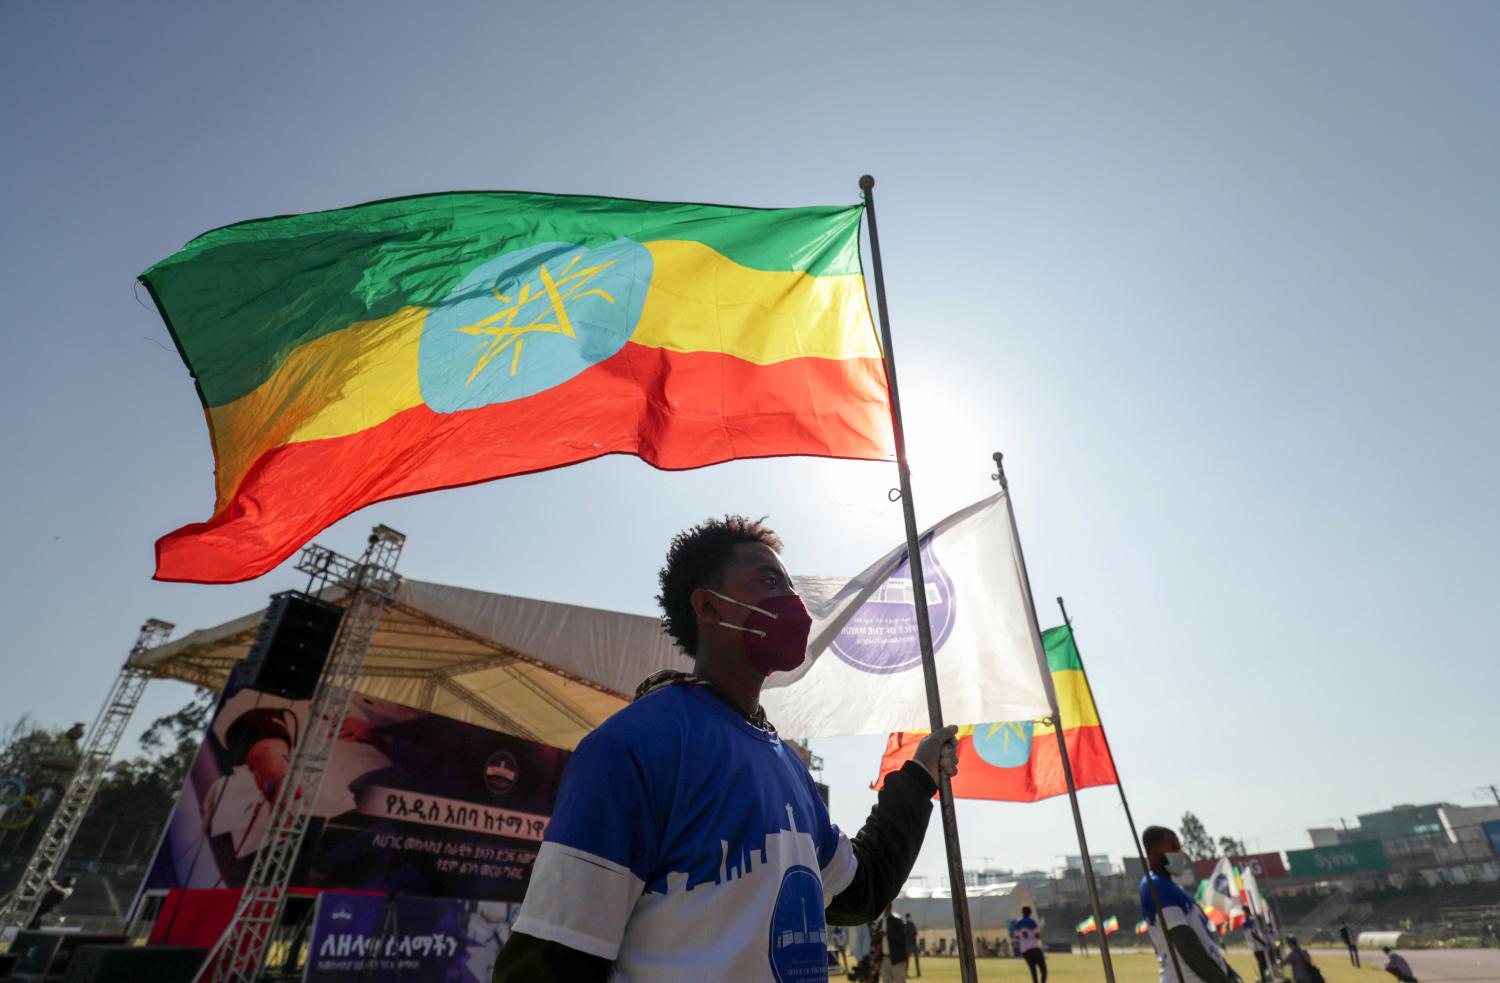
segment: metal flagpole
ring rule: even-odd
[[[1065,737],[1064,724],[1049,671],[1043,664],[1044,678],[1052,710],[1051,721],[1057,736],[1061,761],[1077,836],[1082,854],[1082,862],[1096,922],[1100,928],[1100,949],[1107,983],[1116,983],[1108,940],[1103,928],[1105,921],[1078,801],[1076,787]],[[1044,651],[1036,609],[1008,485],[1003,466],[1003,455],[997,451],[992,456],[997,469],[996,479],[1005,493],[1006,508],[1010,523],[1022,585],[1026,595],[1028,617],[1034,642],[1039,653]]]
[[[1099,726],[1106,750],[1116,773],[1116,786],[1121,797],[1122,805],[1141,864],[1143,874],[1170,957],[1178,980],[1184,979],[1175,946],[1167,930],[1163,910],[1154,881],[1150,876],[1149,863],[1138,833],[1108,738],[1108,731],[1103,725],[1098,709],[1098,702],[1094,697],[1081,654],[1063,598],[1059,596],[1057,601],[1078,661],[1086,693],[1100,722]]]
[[[920,649],[931,730],[935,732],[944,727],[934,657],[934,649],[927,605],[918,531],[912,495],[884,282],[873,195],[874,177],[865,174],[858,183],[863,193],[873,264],[883,352],[891,403],[893,430]],[[940,811],[945,841],[962,983],[977,983],[978,978],[951,781],[939,768]]]

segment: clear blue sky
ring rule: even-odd
[[[1500,349],[1500,7],[1490,3],[1259,5],[899,4],[257,4],[0,3],[0,269],[7,301],[3,371],[4,670],[0,718],[91,719],[141,620],[156,615],[189,630],[245,611],[299,579],[285,570],[234,588],[152,583],[153,538],[209,514],[213,463],[195,391],[158,318],[133,291],[133,276],[203,230],[237,220],[441,189],[519,189],[771,205],[854,202],[860,173],[876,174],[891,302],[924,524],[991,491],[989,452],[1005,450],[1038,598],[1066,594],[1139,819],[1175,821],[1185,809],[1263,849],[1303,846],[1301,829],[1405,800],[1473,800],[1475,786],[1500,779],[1496,757],[1497,439]],[[786,459],[669,475],[620,457],[540,475],[376,506],[336,526],[322,540],[352,553],[375,521],[409,534],[403,572],[419,578],[648,614],[668,536],[709,513],[769,514],[798,573],[852,574],[901,538],[890,466]],[[960,804],[966,853],[973,863],[1046,868],[1076,850],[1062,800],[1034,806]],[[821,740],[839,822],[861,823],[880,740]],[[1119,854],[1128,842],[1112,790],[1083,793],[1094,850]],[[155,683],[147,717],[181,702],[185,688]],[[917,872],[943,869],[936,824]]]

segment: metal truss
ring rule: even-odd
[[[310,575],[309,593],[333,583],[349,591],[349,600],[335,641],[307,712],[308,717],[271,811],[264,840],[255,857],[234,916],[198,976],[199,983],[249,983],[260,978],[272,935],[281,917],[292,874],[326,770],[385,605],[394,598],[399,581],[395,571],[405,536],[384,526],[375,527],[362,560],[354,561],[317,545],[305,548],[296,567]]]
[[[35,915],[51,879],[55,876],[104,777],[125,729],[137,707],[151,673],[135,664],[142,655],[164,643],[175,627],[171,624],[151,618],[141,627],[137,641],[115,681],[99,714],[86,736],[78,764],[34,851],[18,886],[0,908],[0,927],[8,924],[27,925]]]

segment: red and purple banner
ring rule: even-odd
[[[499,901],[520,901],[547,826],[568,752],[405,706],[356,694],[325,774],[304,845],[294,871],[293,886]],[[307,704],[244,688],[223,698],[190,772],[144,886],[147,891],[241,887],[264,838],[273,803],[306,717]]]

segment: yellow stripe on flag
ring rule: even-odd
[[[863,278],[857,274],[813,276],[800,272],[766,272],[743,267],[702,243],[671,240],[644,243],[653,256],[653,273],[641,317],[631,340],[642,345],[682,352],[719,352],[762,365],[803,357],[836,359],[881,358],[869,314]]]
[[[724,353],[762,366],[805,356],[830,359],[879,358],[860,274],[815,276],[799,272],[767,272],[745,268],[698,242],[658,241],[646,243],[653,256],[653,273],[632,343],[682,352]],[[422,402],[417,363],[427,307],[408,306],[385,318],[355,323],[294,349],[268,378],[246,396],[207,411],[217,459],[217,511],[228,503],[249,468],[267,451],[290,443],[347,436],[368,429]]]
[[[344,436],[364,430],[422,402],[418,372],[419,345],[427,307],[405,307],[386,318],[360,322],[303,345],[292,351],[274,373],[253,391],[233,402],[207,410],[217,463],[217,511],[229,501],[245,473],[264,452],[287,443]]]

